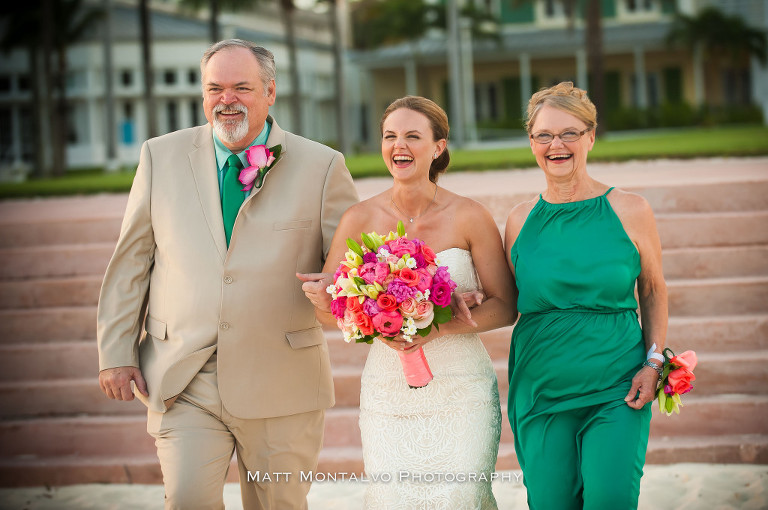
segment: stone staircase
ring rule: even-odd
[[[0,202],[0,486],[57,485],[80,483],[161,483],[161,476],[152,440],[147,434],[144,408],[139,402],[116,402],[105,398],[98,388],[95,331],[96,304],[102,276],[118,235],[126,195],[105,195],[83,198]],[[695,349],[699,358],[695,391],[685,396],[681,415],[666,418],[654,407],[647,463],[703,462],[768,464],[768,213],[768,165],[761,176],[704,183],[676,182],[644,185],[642,175],[623,187],[645,195],[655,210],[664,251],[664,267],[669,290],[670,324],[667,345],[677,352]],[[322,472],[361,472],[363,467],[357,418],[361,372],[368,346],[346,344],[337,330],[326,331],[334,370],[337,406],[327,412],[325,442],[318,470]],[[487,205],[502,228],[510,206],[533,195],[532,191],[505,185],[467,193]],[[497,370],[503,408],[507,399],[507,360],[511,327],[481,335]],[[505,416],[497,469],[517,468],[510,428]],[[489,189],[518,190],[489,194]],[[236,470],[230,470],[230,480],[237,480]]]

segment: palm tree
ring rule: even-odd
[[[152,47],[151,22],[148,0],[140,0],[139,5],[140,31],[142,62],[142,67],[144,78],[144,100],[147,117],[147,138],[152,138],[157,136],[157,129],[156,114],[154,106],[154,83],[152,59],[151,51]]]
[[[765,32],[748,25],[742,17],[737,15],[729,16],[714,7],[707,7],[694,16],[678,14],[667,36],[668,45],[681,44],[698,56],[696,60],[702,69],[707,67],[711,70],[717,69],[725,62],[732,66],[744,66],[750,57],[755,57],[764,65],[768,54],[768,45]],[[702,97],[696,98],[702,101],[705,97],[706,79],[702,79],[700,84]]]
[[[26,47],[29,58],[34,110],[35,110],[33,131],[36,137],[35,143],[37,160],[35,171],[37,175],[62,175],[66,168],[66,147],[68,140],[68,105],[66,95],[66,78],[68,73],[67,52],[68,46],[80,39],[102,14],[100,9],[93,7],[84,7],[81,0],[32,0],[27,2],[6,7],[2,13],[7,19],[5,36],[0,45],[6,51],[20,47]],[[52,56],[56,57],[56,67],[52,66]]]
[[[69,138],[68,105],[66,97],[66,81],[68,73],[67,49],[70,44],[81,39],[87,29],[103,16],[103,11],[99,8],[88,6],[84,7],[82,0],[44,0],[51,5],[52,9],[44,11],[47,24],[52,24],[56,27],[52,32],[54,50],[57,57],[57,66],[53,76],[53,82],[57,91],[53,118],[57,127],[54,131],[54,175],[63,175],[66,168],[66,148]]]
[[[285,43],[288,49],[289,61],[289,71],[291,87],[291,105],[292,127],[293,131],[300,135],[302,131],[302,105],[300,85],[300,79],[297,52],[297,46],[294,25],[294,15],[296,8],[293,0],[279,0],[280,9],[285,35]]]

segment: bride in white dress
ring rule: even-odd
[[[453,319],[425,337],[416,337],[409,343],[401,337],[373,341],[362,376],[360,424],[367,483],[365,509],[492,509],[497,507],[490,486],[497,458],[501,427],[498,387],[493,365],[477,333],[511,324],[516,317],[516,289],[505,259],[499,230],[490,214],[481,204],[436,186],[438,177],[450,162],[447,148],[448,124],[444,111],[431,100],[410,95],[391,104],[382,118],[382,156],[393,178],[393,187],[348,209],[336,230],[323,275],[302,275],[304,291],[318,309],[318,317],[325,323],[336,324],[330,313],[330,298],[324,290],[332,281],[331,275],[345,255],[347,237],[359,240],[361,232],[387,233],[403,220],[409,239],[418,238],[437,251],[439,264],[447,266],[460,294],[481,290],[486,299],[472,310],[471,319]],[[422,346],[434,378],[425,388],[408,387],[398,353]]]

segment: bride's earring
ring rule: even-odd
[[[433,159],[437,159],[438,157],[438,153],[436,153],[433,155]]]

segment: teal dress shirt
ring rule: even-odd
[[[223,196],[223,190],[224,168],[228,158],[232,153],[218,138],[214,130],[212,130],[217,168],[220,197],[221,200]],[[267,120],[264,126],[258,136],[242,151],[236,154],[245,168],[249,166],[246,154],[247,149],[255,145],[265,145],[271,130],[271,123]],[[244,192],[244,197],[249,197],[251,190]]]

